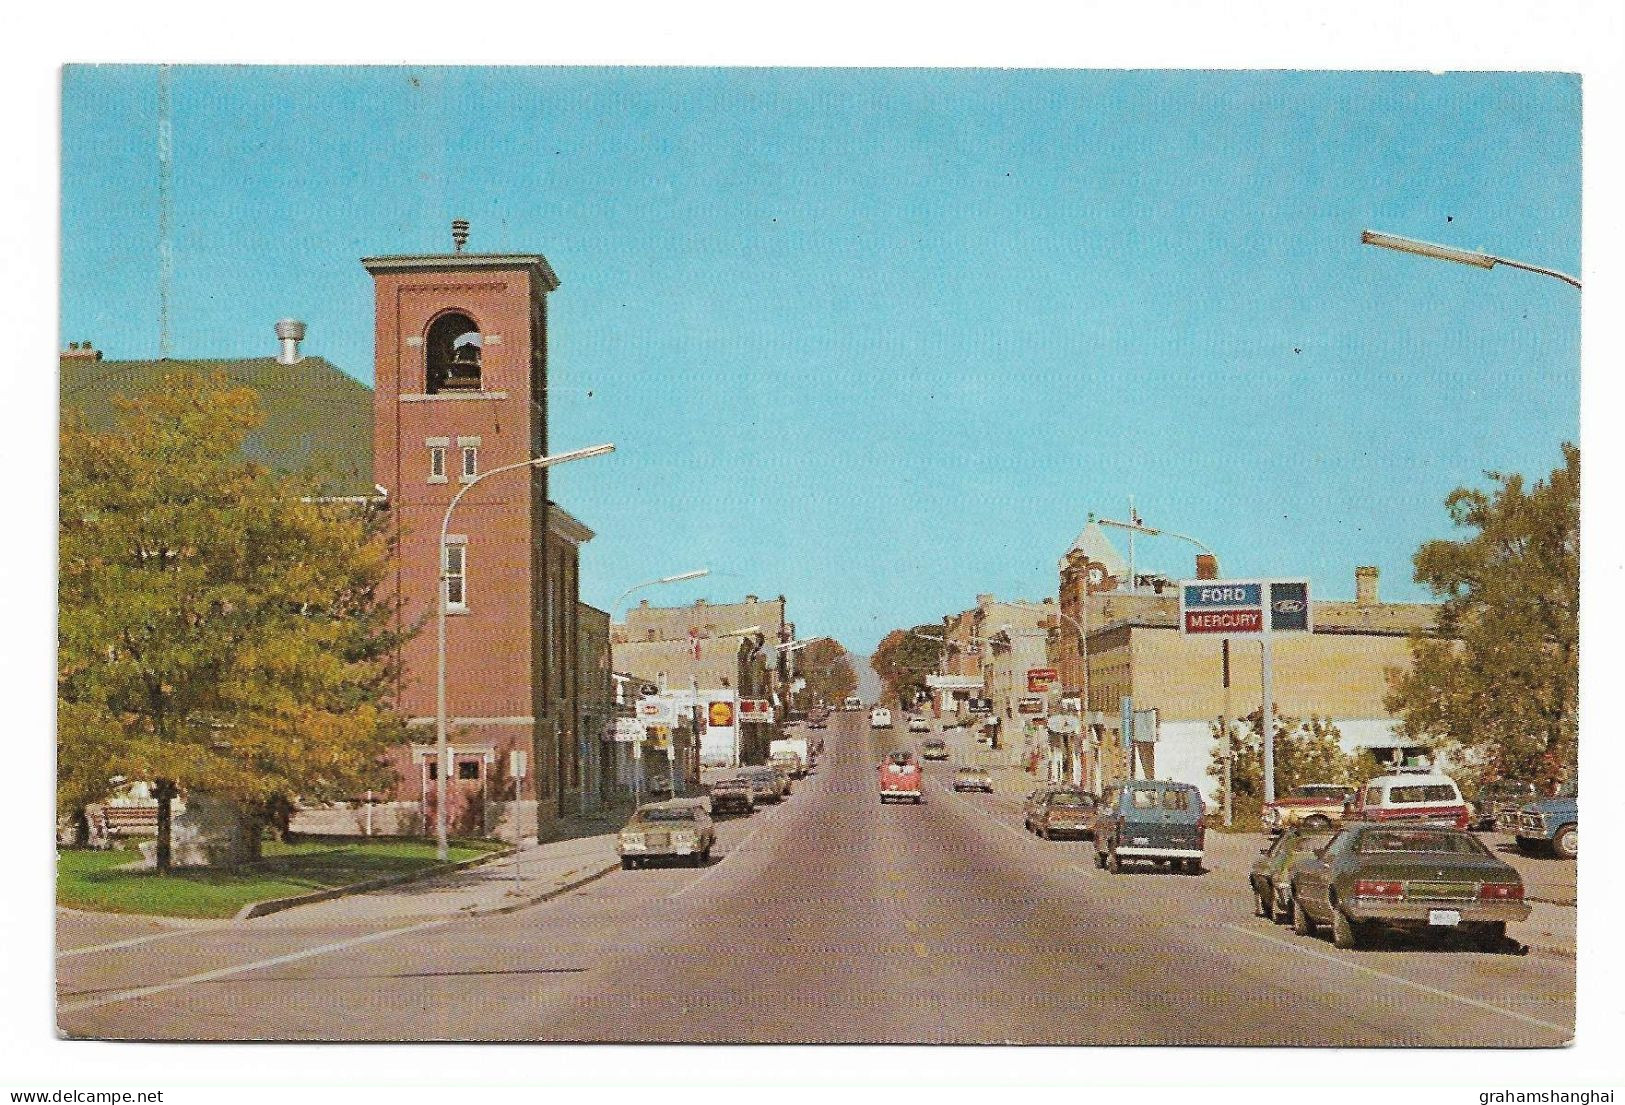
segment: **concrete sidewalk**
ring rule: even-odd
[[[245,923],[268,927],[291,927],[362,922],[392,922],[446,916],[478,916],[508,912],[551,898],[599,877],[619,865],[614,843],[620,822],[609,816],[576,819],[564,825],[565,838],[525,845],[512,854],[484,864],[388,888],[339,897],[270,914]]]

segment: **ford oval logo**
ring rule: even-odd
[[[1285,614],[1302,612],[1305,607],[1304,601],[1297,599],[1282,599],[1273,603],[1272,607],[1275,612]]]

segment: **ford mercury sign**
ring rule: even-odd
[[[1215,580],[1182,582],[1180,586],[1180,609],[1179,622],[1182,634],[1230,637],[1312,631],[1308,581],[1301,579],[1282,580]]]

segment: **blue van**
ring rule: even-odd
[[[1153,780],[1123,782],[1107,787],[1102,797],[1095,824],[1096,863],[1099,868],[1121,873],[1125,860],[1148,860],[1194,876],[1202,871],[1205,825],[1203,801],[1198,789],[1190,784]]]

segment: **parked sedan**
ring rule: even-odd
[[[1249,879],[1254,895],[1256,914],[1283,924],[1290,920],[1292,895],[1288,874],[1294,862],[1328,843],[1335,834],[1331,831],[1312,831],[1300,828],[1287,830],[1263,849],[1251,869]]]
[[[1064,787],[1046,789],[1030,802],[1024,816],[1027,829],[1046,839],[1053,839],[1060,836],[1093,837],[1097,802],[1094,795],[1077,788]]]
[[[926,718],[916,715],[909,718],[907,728],[909,733],[923,733],[930,732],[930,725]]]
[[[736,775],[717,779],[709,785],[713,811],[718,813],[728,811],[749,814],[754,812],[755,798],[752,785],[748,780]]]
[[[1530,912],[1519,872],[1492,854],[1478,839],[1466,831],[1437,827],[1408,827],[1367,823],[1348,826],[1323,847],[1296,861],[1290,869],[1293,926],[1299,934],[1310,935],[1316,925],[1330,925],[1334,944],[1340,948],[1356,948],[1376,927],[1389,926],[1418,930],[1458,929],[1472,934],[1486,951],[1504,945],[1507,923],[1525,920]]]
[[[956,771],[953,783],[953,791],[977,791],[992,794],[993,790],[993,780],[987,769],[979,767],[960,767]]]
[[[695,801],[679,801],[642,805],[617,836],[617,848],[623,870],[646,865],[653,858],[670,858],[702,866],[708,861],[716,838],[714,825],[703,806]]]

